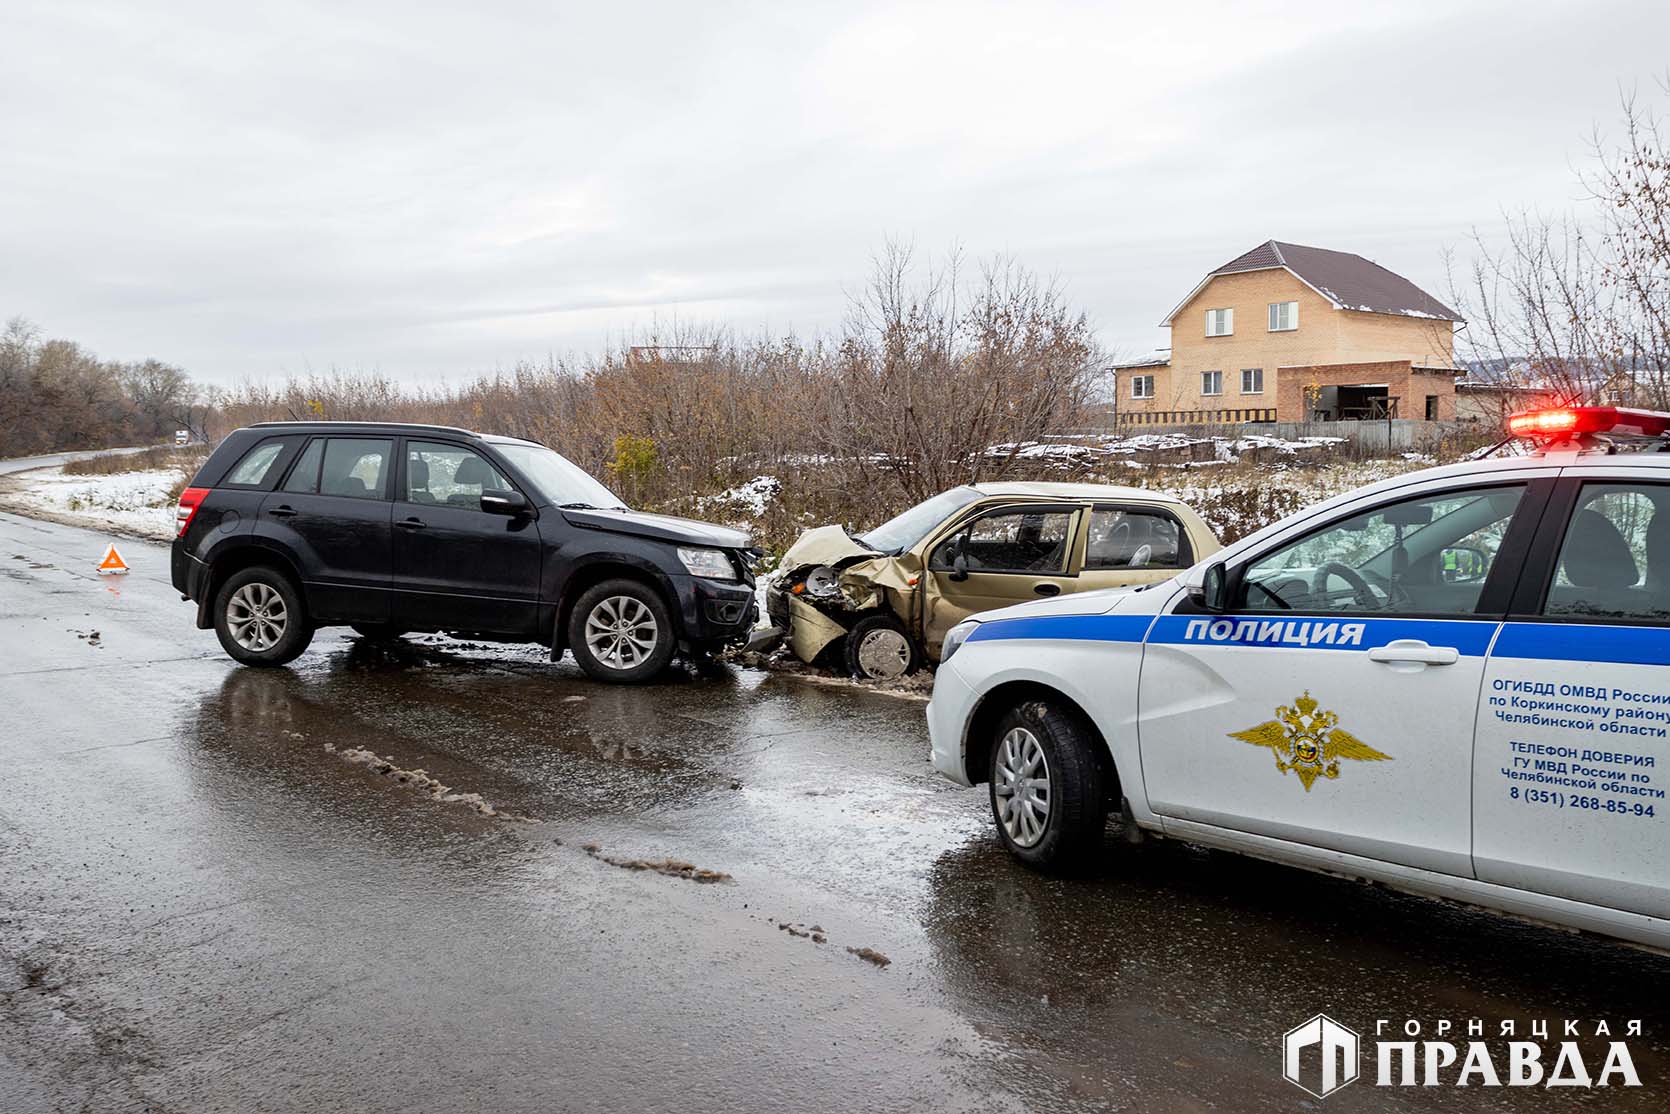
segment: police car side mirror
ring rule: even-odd
[[[1216,562],[1205,569],[1196,583],[1191,577],[1187,585],[1190,597],[1197,605],[1210,612],[1221,612],[1227,609],[1227,571],[1224,562]]]

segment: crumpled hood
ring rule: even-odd
[[[779,568],[791,570],[806,566],[828,565],[833,567],[857,559],[875,558],[881,554],[852,538],[841,525],[836,524],[819,527],[805,531],[786,552]]]
[[[733,549],[750,547],[751,539],[746,532],[696,520],[629,510],[596,510],[562,509],[559,511],[569,523],[582,527],[646,537],[669,542]]]

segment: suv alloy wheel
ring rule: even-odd
[[[595,585],[582,594],[569,615],[568,644],[581,668],[595,679],[620,683],[632,683],[648,680],[664,670],[673,656],[675,641],[672,617],[658,591],[640,581],[615,578]]]

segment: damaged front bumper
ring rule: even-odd
[[[841,526],[829,526],[807,531],[785,555],[780,572],[765,593],[769,625],[754,633],[749,648],[766,649],[785,639],[796,657],[808,664],[846,634],[850,626],[866,615],[889,611],[909,626],[910,608],[918,580],[912,557],[878,553],[857,542]]]

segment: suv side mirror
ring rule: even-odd
[[[966,532],[957,536],[953,543],[953,567],[948,579],[958,582],[967,581],[969,574],[966,548],[968,536]]]
[[[1190,598],[1205,610],[1216,613],[1227,609],[1227,571],[1224,562],[1215,562],[1204,570],[1197,583],[1191,576],[1185,583]]]
[[[526,497],[518,491],[483,491],[480,500],[480,509],[488,513],[514,517],[528,513],[530,505]]]

